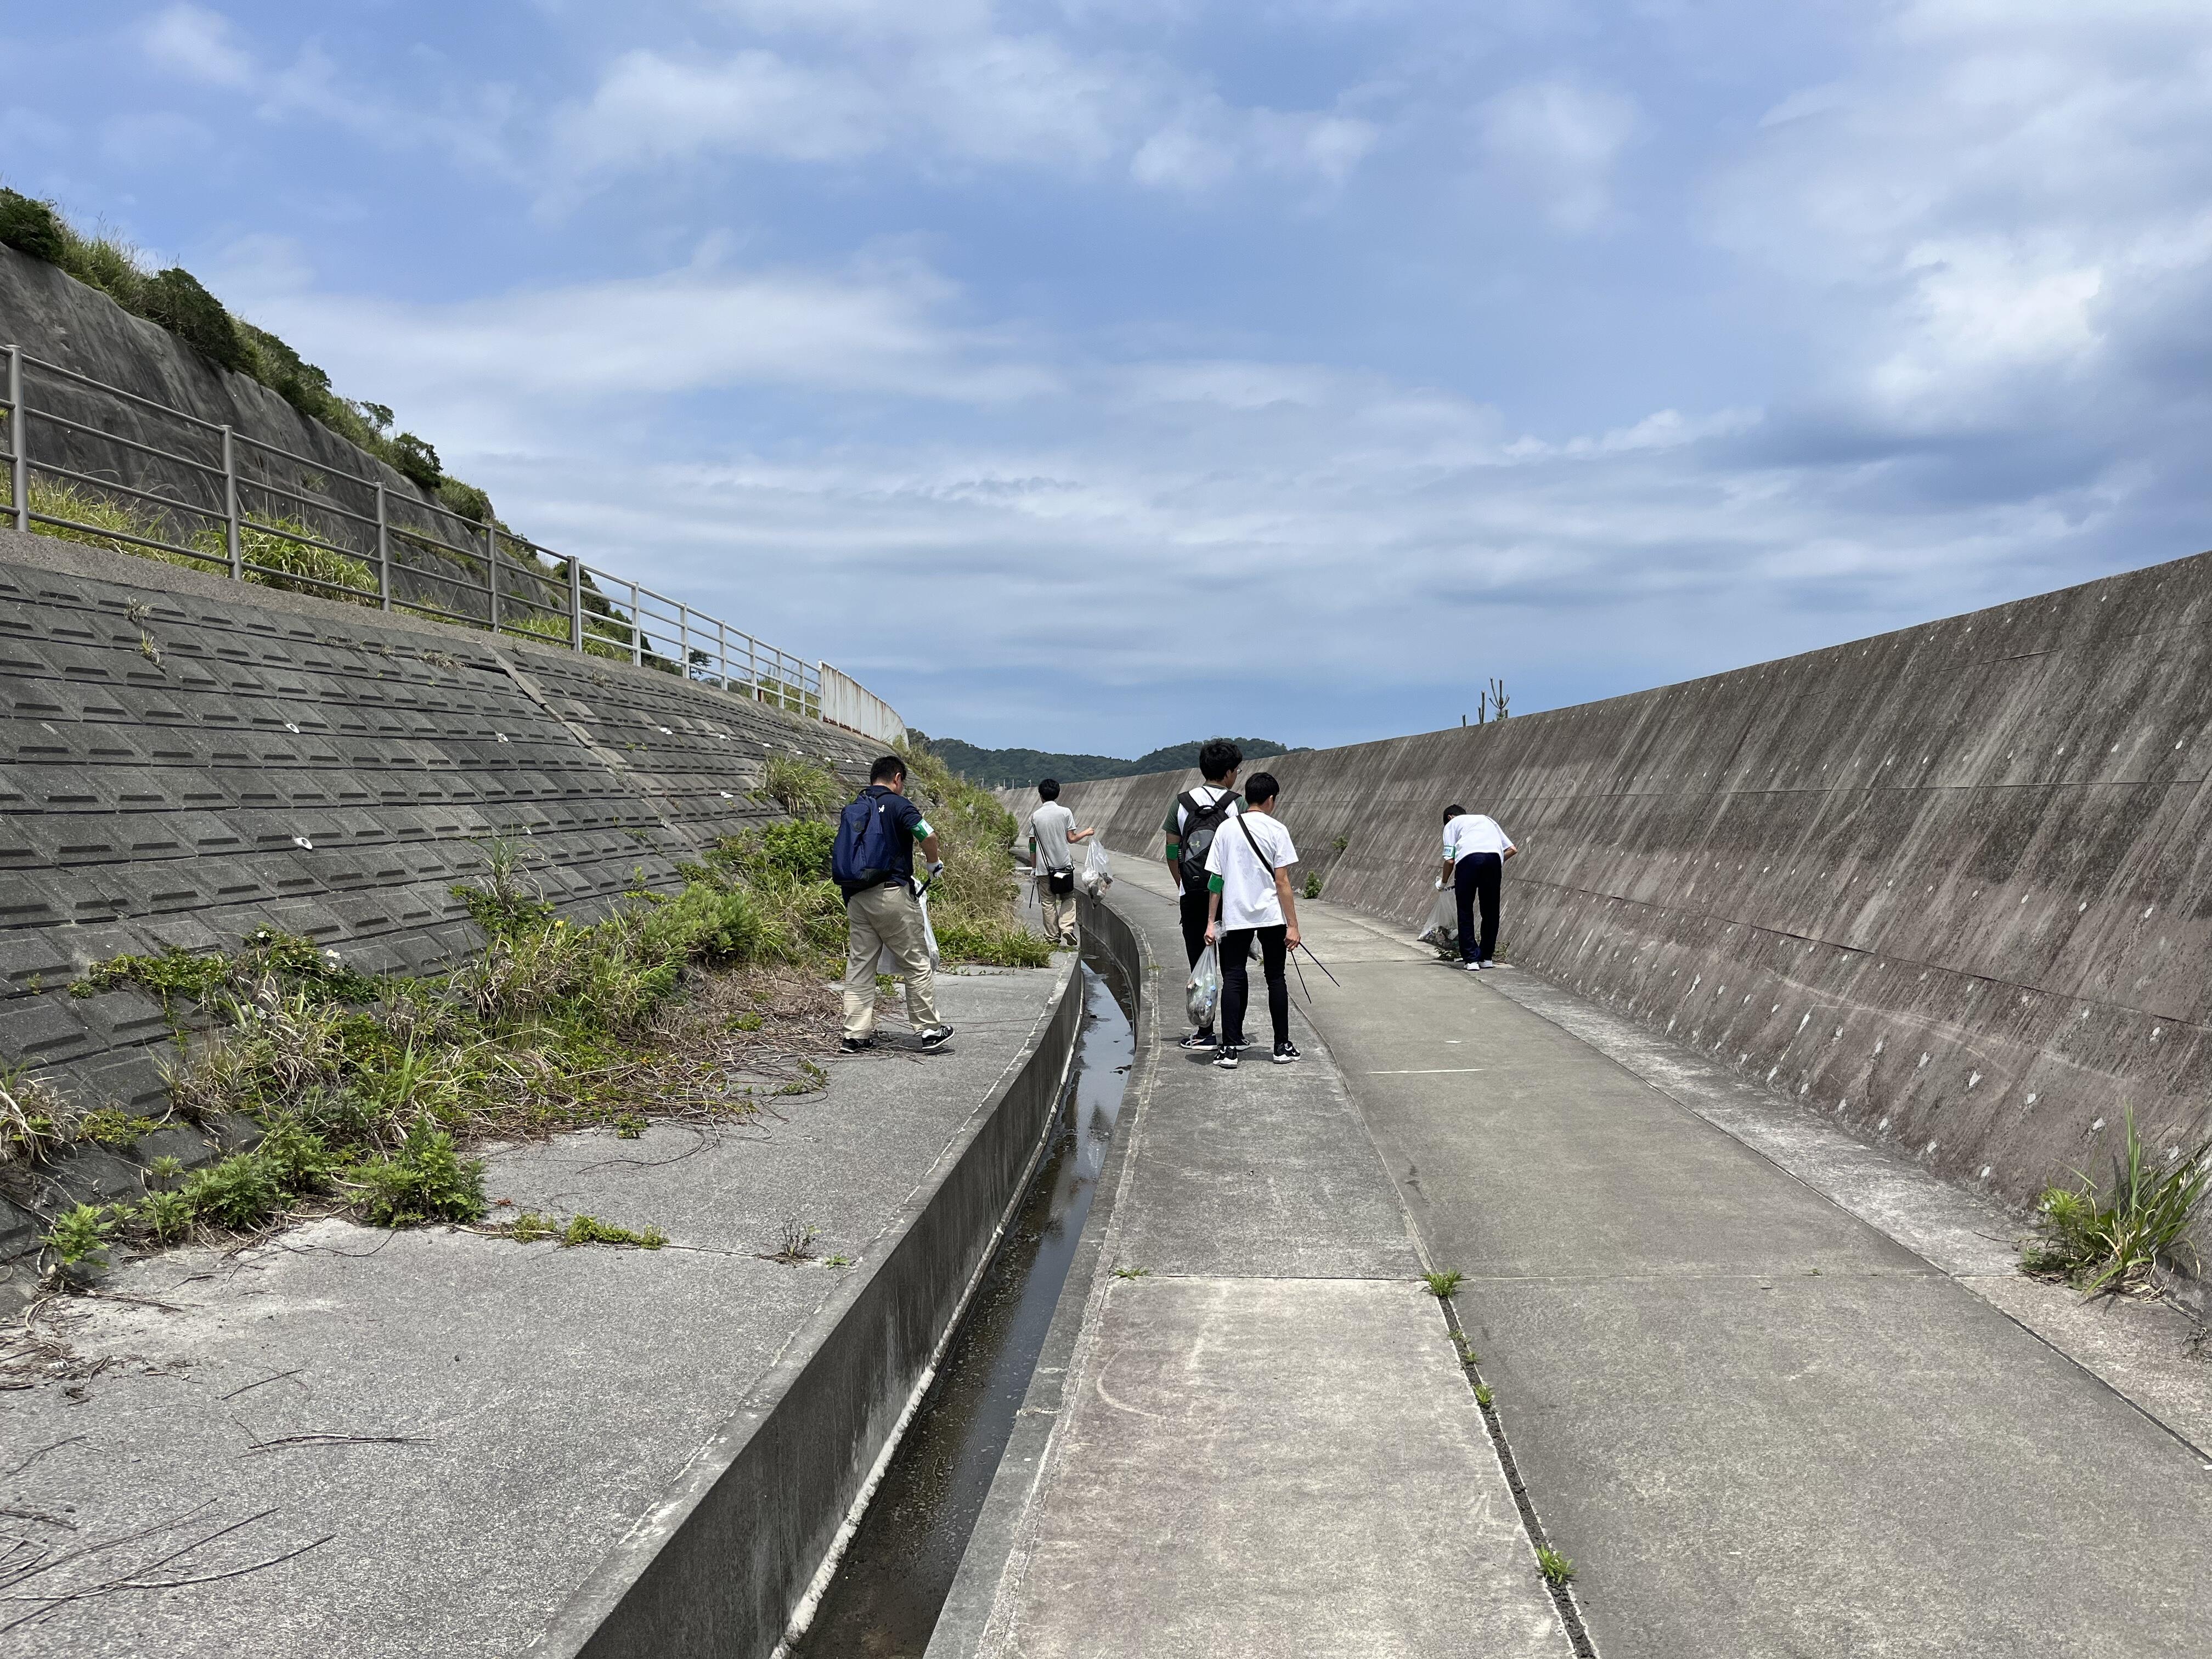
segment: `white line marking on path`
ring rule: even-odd
[[[1370,1072],[1369,1075],[1422,1075],[1479,1073],[1490,1069],[1480,1067],[1459,1067],[1455,1068],[1419,1068],[1398,1070],[1381,1070]]]

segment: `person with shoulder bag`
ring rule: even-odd
[[[1036,787],[1042,804],[1033,812],[1030,821],[1030,849],[1036,892],[1047,939],[1072,946],[1077,944],[1075,876],[1073,847],[1092,838],[1096,829],[1074,829],[1073,813],[1058,801],[1061,787],[1057,781],[1047,777]]]
[[[1206,947],[1209,910],[1207,855],[1222,828],[1242,807],[1234,787],[1243,757],[1238,744],[1218,738],[1203,744],[1197,758],[1204,785],[1176,796],[1164,822],[1168,869],[1179,895],[1180,923],[1189,965],[1194,969]],[[1206,1026],[1180,1040],[1184,1049],[1212,1049],[1218,1047],[1214,1030]]]
[[[1287,830],[1274,814],[1279,787],[1273,776],[1262,771],[1248,780],[1244,810],[1213,840],[1207,859],[1209,898],[1208,942],[1218,940],[1222,978],[1220,1042],[1212,1064],[1223,1069],[1236,1069],[1244,1042],[1243,1020],[1249,1000],[1249,959],[1255,939],[1262,958],[1273,1041],[1271,1060],[1279,1065],[1302,1058],[1289,1034],[1289,997],[1285,970],[1288,955],[1301,941],[1289,869],[1299,857]]]
[[[876,979],[879,957],[888,951],[905,975],[908,1016],[926,1053],[943,1049],[954,1031],[939,1019],[933,1002],[933,972],[925,917],[914,876],[914,853],[918,842],[932,879],[943,870],[936,834],[915,805],[905,798],[907,764],[896,755],[885,755],[872,763],[870,785],[842,811],[832,852],[832,876],[844,894],[848,920],[848,963],[843,985],[842,1052],[858,1053],[874,1047]]]

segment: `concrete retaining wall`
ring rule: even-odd
[[[695,1462],[674,1492],[612,1552],[529,1652],[570,1659],[756,1659],[775,1648],[984,1267],[1002,1224],[1019,1201],[1053,1121],[1079,1027],[1083,999],[1072,960],[1065,964],[1049,1016],[1006,1076],[906,1204],[877,1262],[830,1305]]]
[[[1525,849],[1509,868],[1504,934],[1509,959],[1654,1025],[1960,1180],[2022,1201],[2071,1166],[2098,1161],[2127,1106],[2169,1146],[2204,1133],[2212,1071],[2212,554],[1801,656],[1574,708],[1260,763],[1284,781],[1284,818],[1329,897],[1409,924],[1428,907],[1443,809],[1455,800],[1498,816]],[[1066,785],[1062,799],[1115,850],[1158,856],[1166,804],[1195,773]]]
[[[775,814],[749,797],[769,752],[804,754],[860,781],[872,750],[857,737],[659,672],[205,576],[122,555],[0,530],[0,1066],[28,1064],[91,1106],[113,1102],[157,1116],[164,1108],[170,1029],[158,1004],[127,988],[80,1001],[65,988],[87,964],[120,954],[230,948],[260,925],[313,938],[365,972],[424,969],[480,940],[452,886],[480,882],[490,839],[517,842],[545,896],[572,914],[590,914],[632,885],[674,886],[677,866],[713,837]],[[32,1210],[137,1194],[139,1172],[121,1156],[89,1150],[30,1180],[56,1189],[12,1194]],[[0,1268],[33,1248],[31,1216],[0,1198]],[[142,1139],[139,1155],[204,1158],[212,1147],[176,1129]]]

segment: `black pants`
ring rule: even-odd
[[[1205,935],[1208,920],[1210,896],[1202,883],[1194,892],[1187,882],[1179,895],[1179,918],[1189,965],[1194,968],[1206,947]],[[1204,1036],[1209,1033],[1202,1027],[1199,1035]]]
[[[1454,868],[1458,936],[1462,960],[1488,962],[1494,955],[1498,930],[1503,860],[1497,853],[1476,853],[1460,859]],[[1473,924],[1474,909],[1480,901],[1480,932],[1478,948]]]
[[[1249,1000],[1248,969],[1250,944],[1255,933],[1260,940],[1274,1042],[1279,1046],[1289,1042],[1289,1000],[1285,976],[1287,927],[1283,924],[1267,927],[1224,932],[1219,939],[1222,981],[1220,1033],[1224,1044],[1239,1047],[1244,1042],[1243,1021]]]

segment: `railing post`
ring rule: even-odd
[[[387,612],[392,609],[392,593],[390,556],[388,514],[386,484],[380,478],[375,486],[375,532],[380,599],[380,609]]]
[[[584,652],[585,628],[581,578],[582,569],[580,558],[572,556],[568,561],[568,581],[572,650],[580,654]]]
[[[726,623],[718,617],[716,621],[717,645],[718,684],[722,690],[728,691],[729,665]]]
[[[757,639],[747,634],[748,663],[748,695],[754,702],[761,701],[760,693]]]
[[[632,654],[634,665],[642,666],[643,646],[642,616],[639,600],[639,585],[633,580],[629,584],[632,601],[631,617],[633,635]]]
[[[9,407],[11,504],[15,529],[27,534],[30,529],[27,439],[27,422],[24,401],[21,349],[13,343],[8,347],[7,393]]]
[[[224,477],[224,507],[226,547],[233,580],[244,580],[238,494],[238,480],[233,428],[225,423],[221,428],[222,453]]]
[[[495,522],[488,514],[485,525],[487,562],[487,584],[490,630],[495,634],[501,629],[497,562],[497,530]]]
[[[689,616],[688,605],[679,601],[678,605],[679,635],[679,672],[688,682],[691,677]]]

